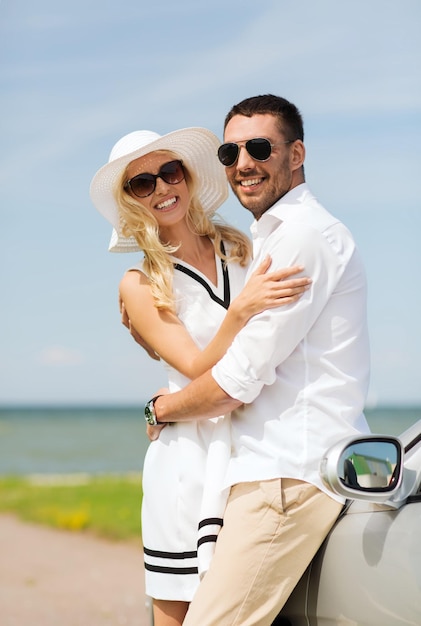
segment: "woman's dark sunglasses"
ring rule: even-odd
[[[186,178],[181,160],[173,160],[162,165],[157,174],[145,173],[138,174],[129,180],[124,184],[124,190],[129,190],[138,197],[143,198],[149,196],[155,191],[157,178],[161,178],[165,182],[172,185],[179,183]]]
[[[226,168],[234,165],[238,158],[240,150],[240,146],[244,145],[248,153],[254,160],[263,162],[268,160],[272,154],[272,149],[277,144],[272,144],[267,138],[254,138],[247,141],[235,143],[233,142],[225,143],[220,146],[217,153],[219,160]],[[285,144],[291,143],[294,141],[292,140],[281,142],[281,144]]]

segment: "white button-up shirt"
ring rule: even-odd
[[[300,479],[312,483],[339,501],[324,485],[319,475],[320,460],[329,446],[344,437],[369,430],[363,412],[369,380],[369,349],[366,314],[366,278],[360,255],[348,229],[320,205],[304,183],[289,192],[252,225],[254,257],[249,273],[269,254],[272,259],[272,269],[301,264],[305,268],[303,274],[312,277],[312,287],[295,303],[266,311],[253,317],[237,336],[227,353],[212,370],[213,378],[226,393],[245,404],[232,413],[232,454],[225,482],[226,486],[242,482],[284,477]]]

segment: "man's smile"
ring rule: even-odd
[[[241,187],[249,187],[257,185],[261,183],[264,179],[264,177],[260,177],[262,178],[256,178],[244,180],[241,180],[239,184],[240,184]]]

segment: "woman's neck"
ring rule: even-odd
[[[197,267],[202,264],[205,259],[214,259],[214,249],[212,241],[206,236],[201,236],[192,234],[192,235],[181,242],[181,245],[174,255],[181,260],[194,266]]]
[[[176,234],[172,232],[171,244],[176,245],[181,244],[177,251],[172,255],[195,268],[207,277],[213,284],[217,285],[217,273],[216,269],[214,245],[208,236],[202,236],[195,234],[188,230],[188,232],[184,232],[183,237],[177,240],[174,236]]]

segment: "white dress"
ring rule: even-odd
[[[163,429],[158,440],[150,443],[145,457],[143,474],[142,533],[144,551],[146,594],[157,599],[191,601],[211,557],[222,519],[226,494],[220,490],[230,453],[230,424],[229,417],[171,424]],[[217,287],[195,268],[176,259],[173,284],[177,314],[198,346],[203,349],[217,332],[231,300],[237,296],[244,285],[247,268],[240,267],[238,263],[229,263],[225,272],[220,258],[216,257]],[[188,384],[190,380],[164,362],[168,375],[168,383],[170,391],[176,391]],[[130,269],[141,269],[141,265]]]

